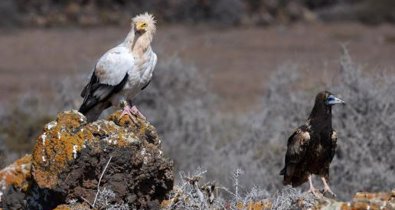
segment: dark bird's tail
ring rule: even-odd
[[[285,167],[281,170],[279,175],[285,175],[286,171],[286,167]]]
[[[286,166],[280,171],[280,175],[283,175],[284,176],[283,181],[283,185],[287,185],[292,184],[292,180],[291,182],[292,177],[288,175],[287,174],[287,166]]]
[[[294,173],[295,171],[295,165],[292,164],[288,164],[280,171],[280,175],[282,175],[284,176],[283,181],[283,185],[289,185],[296,186],[300,185],[298,180],[299,180],[297,176],[296,178]],[[300,183],[303,184],[303,182]]]
[[[111,102],[109,100],[113,94],[117,93],[122,90],[128,79],[128,74],[126,74],[120,83],[114,86],[112,85],[104,84],[100,83],[99,79],[94,72],[89,83],[85,86],[81,93],[81,95],[84,99],[83,103],[79,109],[79,112],[83,114],[87,117],[88,122],[96,121],[102,112],[102,111],[111,106]]]
[[[103,111],[109,107],[110,107],[110,103],[99,103],[92,101],[88,100],[85,100],[79,109],[79,112],[86,116],[88,122],[92,122],[98,119],[100,115]]]

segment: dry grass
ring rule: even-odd
[[[232,190],[234,181],[229,172],[239,168],[245,172],[238,180],[239,192],[247,192],[255,185],[272,193],[281,189],[281,178],[278,174],[283,165],[283,160],[286,148],[286,140],[296,127],[304,122],[312,106],[314,96],[319,91],[327,89],[339,95],[347,102],[347,106],[334,108],[334,127],[338,132],[339,149],[331,167],[331,187],[340,198],[347,198],[357,191],[364,190],[372,191],[387,190],[395,184],[393,158],[395,154],[392,149],[395,143],[393,126],[395,128],[395,98],[393,97],[395,78],[386,75],[374,77],[362,74],[360,68],[352,62],[346,50],[340,62],[341,72],[309,91],[298,86],[303,80],[303,75],[298,71],[298,66],[293,64],[281,66],[271,78],[267,90],[262,96],[261,109],[248,114],[229,115],[225,116],[218,111],[215,105],[219,99],[211,93],[207,82],[195,67],[181,62],[177,57],[159,62],[152,84],[136,98],[136,103],[158,130],[163,139],[163,145],[167,154],[174,160],[177,171],[192,171],[198,167],[207,168],[206,177]],[[49,102],[48,98],[35,98],[34,103],[23,100],[11,105],[2,112],[2,130],[0,138],[3,152],[11,159],[29,150],[27,146],[48,119],[53,118],[57,111],[78,106],[79,88],[73,84],[83,84],[83,76],[64,81],[59,88],[60,93]]]
[[[303,78],[294,70],[280,71],[273,77],[269,86],[269,90],[263,97],[261,112],[251,114],[245,122],[246,127],[242,136],[230,142],[223,149],[223,165],[243,168],[247,175],[249,183],[264,187],[272,192],[281,186],[281,178],[278,174],[283,164],[287,138],[297,126],[303,123],[311,109],[315,94],[320,90],[327,89],[337,94],[347,102],[346,106],[334,107],[334,127],[338,132],[338,150],[331,166],[331,184],[336,194],[341,198],[347,198],[357,191],[376,191],[389,190],[395,184],[393,171],[395,166],[391,159],[394,155],[392,148],[395,143],[395,137],[393,129],[395,125],[394,117],[395,99],[391,96],[394,91],[395,78],[388,75],[384,76],[379,74],[375,77],[362,74],[361,69],[353,62],[345,49],[340,62],[341,72],[334,79],[330,79],[320,87],[309,91],[294,90],[295,85],[301,82]]]

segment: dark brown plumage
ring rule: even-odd
[[[316,195],[311,180],[311,175],[314,174],[320,176],[325,185],[324,192],[329,192],[334,195],[327,183],[329,180],[329,166],[334,156],[336,149],[336,143],[337,139],[335,130],[332,127],[332,105],[343,103],[345,102],[337,98],[331,93],[327,91],[324,91],[317,94],[314,106],[308,119],[305,124],[301,126],[289,137],[287,145],[287,150],[285,158],[285,166],[279,174],[284,176],[283,184],[295,187],[299,186],[309,180],[310,182],[310,191]]]

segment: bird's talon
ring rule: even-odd
[[[335,198],[336,196],[335,192],[334,194],[333,191],[329,188],[323,188],[325,189],[321,190],[321,192],[324,196],[327,192],[328,193],[333,197]]]
[[[335,193],[333,193],[333,192],[330,188],[328,184],[326,179],[323,177],[321,177],[322,181],[324,185],[324,189],[321,191],[323,191],[322,194],[324,194],[328,192],[331,196],[336,197]]]
[[[315,197],[319,197],[317,193],[317,190],[314,188],[310,188],[308,192],[313,194]]]
[[[136,106],[132,106],[134,107],[131,107],[131,113],[132,113],[137,117],[139,117],[143,119],[144,120],[146,120],[146,117],[138,110]]]
[[[132,107],[131,109],[130,106],[126,105],[123,109],[122,114],[121,112],[119,119],[117,120],[121,120],[123,116],[127,115],[133,122],[134,123],[135,123],[136,125],[137,121],[132,115],[134,115]]]

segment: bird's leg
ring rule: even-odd
[[[135,105],[134,104],[131,108],[132,113],[137,116],[141,117],[142,119],[146,120],[146,117],[139,111]]]
[[[324,195],[327,191],[328,192],[334,197],[336,197],[336,196],[330,188],[327,182],[325,177],[321,177],[321,179],[324,185],[323,193]]]
[[[121,101],[122,112],[119,118],[120,119],[125,115],[129,116],[131,120],[135,123],[137,123],[136,118],[135,120],[133,116],[131,115],[135,114],[133,112],[132,106],[131,108],[127,102],[127,101],[122,100],[124,101]]]
[[[317,195],[316,190],[313,185],[312,180],[312,175],[309,175],[308,179],[309,181],[309,191],[307,192],[311,192],[315,197],[318,197],[318,193]]]

